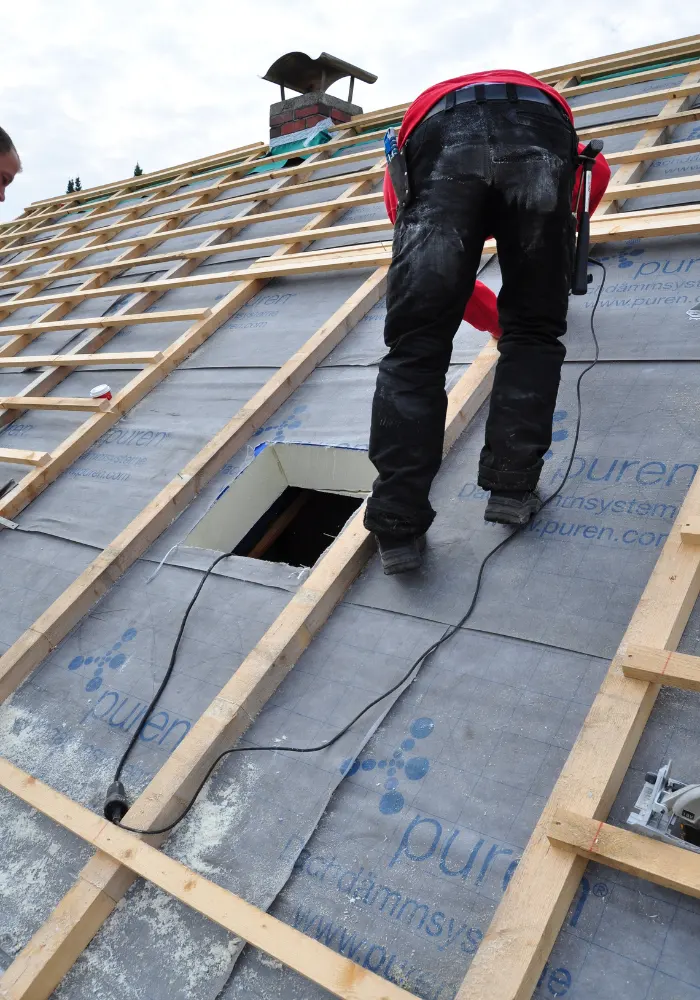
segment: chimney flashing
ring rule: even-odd
[[[297,130],[289,130],[286,132],[282,132],[283,126],[275,126],[274,131],[278,133],[272,136],[269,143],[271,153],[278,147],[285,144],[294,143],[298,143],[300,147],[307,147],[311,148],[314,144],[313,141],[319,133],[326,131],[332,127],[336,122],[329,117],[327,117],[308,127]]]

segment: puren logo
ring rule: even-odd
[[[278,443],[284,441],[286,429],[295,429],[301,426],[302,422],[299,415],[305,412],[308,408],[304,403],[296,406],[286,418],[277,423],[273,423],[267,424],[261,428],[253,435],[252,440],[259,438],[264,435],[268,435],[265,440],[265,444],[272,443]],[[270,432],[275,432],[270,437]],[[258,450],[256,447],[256,455]]]
[[[418,756],[404,757],[404,753],[412,751],[416,745],[416,741],[429,737],[435,726],[433,719],[422,717],[412,721],[410,728],[410,736],[404,739],[390,758],[380,759],[369,757],[344,760],[340,766],[340,772],[345,776],[352,776],[360,770],[371,771],[376,767],[387,772],[384,787],[385,791],[379,802],[379,809],[385,816],[400,812],[405,803],[404,797],[398,789],[401,772],[404,778],[410,781],[419,781],[429,772],[430,764],[428,757]]]
[[[555,426],[568,418],[568,411],[562,410],[556,410],[553,415],[553,426],[552,441],[562,441],[567,439],[569,435],[569,431],[564,427]],[[551,449],[544,454],[544,462],[550,459],[554,456]]]
[[[604,256],[596,258],[602,262],[617,261],[618,268],[628,268],[634,266],[634,260],[630,259],[642,255],[645,251],[641,248],[637,248],[630,250],[623,250],[608,256]]]
[[[121,639],[115,642],[109,650],[102,654],[85,656],[79,655],[74,657],[68,665],[68,670],[75,671],[84,666],[93,666],[94,674],[85,685],[85,690],[91,692],[99,689],[103,683],[102,673],[105,665],[114,670],[118,669],[127,661],[127,655],[121,651],[122,645],[133,640],[137,634],[137,629],[129,628],[121,635]]]

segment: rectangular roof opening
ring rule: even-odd
[[[338,535],[347,521],[362,504],[362,499],[332,493],[289,486],[261,517],[236,547],[234,554],[297,566],[311,567]]]
[[[339,533],[370,492],[376,472],[364,450],[346,447],[334,447],[276,442],[267,444],[258,449],[255,458],[235,478],[186,539],[186,544],[294,566],[311,567]]]

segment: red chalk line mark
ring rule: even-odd
[[[603,819],[599,824],[587,850],[588,853],[592,852],[593,849],[601,831],[605,821]]]

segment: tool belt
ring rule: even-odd
[[[559,103],[543,90],[530,86],[511,83],[491,83],[470,85],[445,95],[426,113],[421,122],[440,112],[453,109],[456,105],[467,103],[483,103],[489,101],[525,101],[534,102],[551,106],[561,113],[570,125],[570,120]]]

